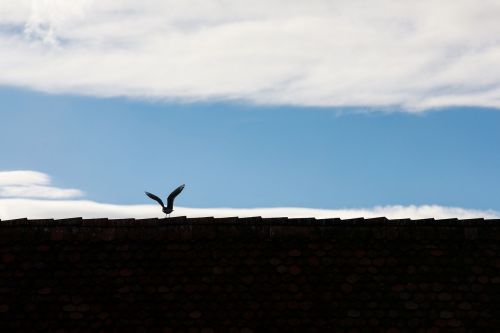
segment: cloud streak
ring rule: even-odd
[[[165,217],[158,205],[120,205],[103,203],[87,200],[60,200],[79,197],[84,193],[76,189],[64,189],[51,186],[52,180],[50,176],[44,173],[28,170],[16,170],[14,171],[0,171],[0,220],[19,218],[68,218],[73,217],[96,218],[134,218]],[[172,216],[178,216],[201,217],[205,216],[226,217],[238,216],[243,217],[255,216],[270,217],[288,217],[292,218],[305,217],[328,218],[385,217],[394,219],[403,218],[437,218],[500,218],[500,212],[468,209],[453,207],[445,207],[436,205],[408,206],[393,205],[368,208],[340,209],[322,209],[287,207],[259,208],[200,208],[176,207]]]
[[[7,186],[17,186],[40,185],[48,185],[50,182],[50,177],[46,174],[40,172],[28,170],[16,170],[14,171],[0,171],[0,186],[4,187]]]
[[[225,217],[249,217],[253,216],[272,217],[283,217],[296,218],[301,217],[336,218],[379,217],[383,216],[394,219],[403,218],[411,218],[415,219],[426,218],[440,219],[445,218],[500,218],[500,212],[475,210],[452,207],[446,207],[434,205],[424,205],[422,206],[383,206],[371,208],[355,209],[319,209],[286,207],[264,208],[199,208],[177,207],[172,216],[202,217],[206,216]],[[29,218],[68,218],[72,217],[95,218],[141,218],[164,217],[157,205],[115,205],[83,200],[44,200],[22,199],[0,199],[0,219]]]
[[[366,106],[382,108],[401,107],[405,110],[416,112],[431,108],[468,105],[500,108],[500,5],[497,0],[483,0],[480,6],[474,0],[412,1],[337,1],[317,0],[304,2],[296,0],[257,1],[173,0],[168,1],[92,0],[65,1],[59,0],[30,1],[3,1],[0,8],[0,84],[24,87],[57,93],[66,92],[89,95],[182,100],[231,99],[248,101],[260,104],[278,104],[308,106]]]
[[[14,171],[0,171],[0,197],[33,198],[58,199],[73,198],[82,196],[83,192],[76,189],[65,189],[49,186],[51,183],[51,179],[49,175],[40,172],[28,170],[18,170]]]

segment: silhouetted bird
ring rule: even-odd
[[[185,186],[184,184],[175,189],[175,190],[171,192],[167,199],[167,204],[166,208],[162,200],[157,196],[151,193],[147,192],[145,192],[146,195],[157,202],[161,205],[163,209],[162,210],[167,216],[173,211],[173,207],[174,199],[181,193]]]

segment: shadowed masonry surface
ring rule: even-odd
[[[0,221],[0,327],[7,332],[338,332],[491,332],[500,330],[500,220],[388,220],[384,218],[343,220],[237,218],[175,218],[166,219],[124,220],[90,219]]]

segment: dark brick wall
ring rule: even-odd
[[[172,218],[168,220],[24,220],[0,221],[0,332],[322,332],[500,332],[500,232],[498,220],[398,220],[374,219],[368,220],[260,219],[196,219]]]

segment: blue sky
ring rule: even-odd
[[[2,103],[0,132],[1,170],[37,170],[54,176],[57,186],[80,188],[90,199],[120,204],[145,203],[149,200],[143,194],[143,189],[162,194],[183,182],[188,185],[182,199],[183,205],[195,207],[266,207],[281,206],[327,208],[363,207],[381,205],[437,204],[447,206],[500,210],[500,155],[497,150],[500,139],[500,113],[497,109],[457,108],[416,115],[398,112],[379,112],[361,113],[354,110],[334,108],[265,107],[239,103],[171,103],[134,101],[124,98],[97,98],[45,94],[21,89],[3,88],[0,92]]]
[[[412,4],[404,7],[384,0],[368,6],[356,1],[334,3],[323,1],[308,5],[300,1],[277,1],[248,4],[239,1],[223,6],[214,0],[193,8],[193,3],[153,1],[147,6],[136,1],[68,2],[48,0],[41,3],[25,1],[0,5],[0,145],[0,218],[20,217],[19,207],[31,207],[26,214],[36,217],[48,216],[89,215],[91,210],[108,216],[149,216],[158,210],[144,194],[144,190],[163,195],[183,182],[188,186],[178,199],[178,206],[200,210],[179,213],[219,214],[343,216],[440,217],[500,216],[500,154],[497,147],[500,140],[500,39],[493,31],[500,26],[500,5],[491,0],[478,8],[473,1]],[[284,207],[312,209],[299,213],[290,210],[270,211],[206,210],[224,207],[254,209]],[[106,205],[108,210],[94,206],[73,212],[63,205],[80,204]]]

